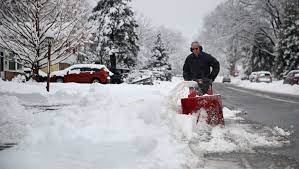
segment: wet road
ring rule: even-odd
[[[252,121],[260,123],[269,126],[277,126],[282,128],[286,130],[292,130],[294,133],[294,135],[291,146],[286,147],[279,151],[279,155],[280,154],[296,159],[296,161],[299,161],[299,96],[269,93],[270,92],[264,92],[246,89],[229,84],[215,83],[214,88],[215,92],[222,95],[222,101],[224,106],[232,109],[241,110],[244,114],[246,119]]]

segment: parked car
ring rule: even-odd
[[[290,85],[298,84],[299,86],[299,70],[293,70],[289,72],[284,78],[283,84],[292,84]]]
[[[225,75],[222,79],[222,83],[228,82],[229,84],[231,81],[231,79],[229,75]]]
[[[255,81],[257,74],[257,72],[253,72],[249,75],[249,79],[251,82]]]
[[[258,71],[254,81],[257,82],[262,82],[271,83],[272,81],[272,76],[270,72],[268,71],[259,71],[259,73]]]
[[[241,80],[249,80],[249,76],[245,74],[243,75],[241,75]]]
[[[60,71],[56,71],[51,73],[51,78],[50,80],[54,82],[63,82],[68,83],[66,82],[86,83],[101,83],[105,84],[109,83],[111,78],[109,77],[113,75],[113,74],[105,65],[95,64],[77,64],[69,67],[65,69]]]

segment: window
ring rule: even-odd
[[[90,72],[91,70],[91,68],[85,67],[79,69],[81,70],[79,71],[84,72]]]
[[[71,68],[73,69],[69,70],[69,74],[79,74],[80,72],[80,68]]]
[[[291,72],[289,73],[288,73],[287,77],[293,77],[294,74]]]
[[[16,62],[14,61],[9,61],[9,70],[16,70]]]
[[[17,63],[17,70],[21,70],[23,67],[23,65],[19,63]]]
[[[93,68],[90,70],[93,72],[99,72],[100,70],[101,69]]]

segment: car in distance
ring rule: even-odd
[[[77,64],[69,67],[63,70],[59,71],[55,71],[51,73],[51,79],[49,79],[53,82],[63,82],[68,83],[66,82],[86,83],[101,83],[106,84],[110,82],[110,78],[113,74],[113,73],[109,71],[107,67],[105,65],[95,64]]]
[[[222,83],[228,82],[229,84],[231,81],[231,79],[229,75],[225,75],[222,79]]]
[[[244,74],[242,75],[241,76],[241,80],[248,80],[249,78],[249,76],[245,74]]]
[[[254,81],[257,82],[262,82],[271,83],[272,81],[272,74],[268,71],[259,71],[259,73],[258,71]]]
[[[292,85],[297,84],[299,85],[299,70],[293,70],[289,72],[284,78],[283,84],[288,84]]]

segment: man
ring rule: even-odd
[[[199,88],[202,95],[207,93],[209,88],[210,84],[214,81],[218,74],[220,69],[219,62],[212,56],[202,51],[202,46],[198,43],[200,42],[194,41],[196,42],[192,42],[190,50],[191,50],[192,54],[189,55],[186,59],[183,68],[183,76],[184,80],[188,81],[192,81],[193,80],[198,82]],[[212,66],[212,72],[210,69]]]

